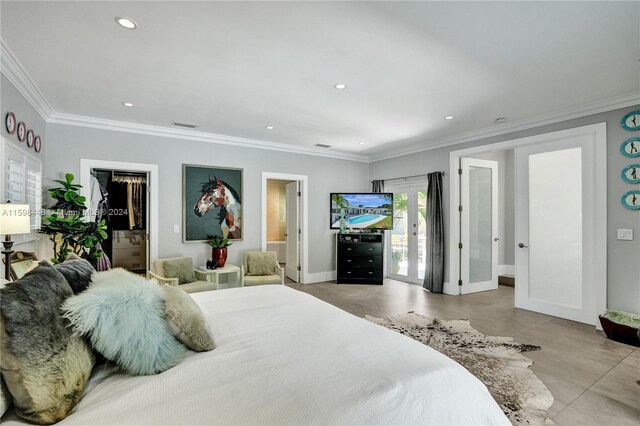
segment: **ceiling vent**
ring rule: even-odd
[[[322,144],[315,144],[316,147],[326,148],[330,148],[331,147],[330,145]]]
[[[172,122],[172,124],[173,126],[187,128],[194,129],[198,126],[197,125],[193,124],[182,123],[178,122]]]

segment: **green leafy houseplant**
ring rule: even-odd
[[[225,248],[233,244],[230,242],[228,238],[219,237],[219,236],[208,235],[208,239],[206,242],[207,244],[216,249]]]
[[[107,227],[104,220],[98,223],[84,221],[84,213],[87,208],[85,204],[86,198],[78,194],[81,185],[73,183],[74,175],[67,172],[64,181],[56,180],[61,186],[49,189],[49,193],[56,203],[51,209],[52,213],[44,217],[46,223],[41,226],[40,233],[47,234],[54,247],[54,256],[51,260],[55,263],[62,263],[71,252],[88,260],[95,266],[96,262],[102,255],[102,251],[97,248],[98,243],[108,237],[106,231]]]

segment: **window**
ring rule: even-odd
[[[42,207],[42,164],[40,160],[25,153],[13,146],[3,139],[1,148],[4,155],[2,157],[4,160],[0,166],[2,169],[2,190],[3,196],[2,202],[10,201],[11,203],[22,204],[28,204],[31,211],[31,226],[32,234],[40,228],[41,222],[41,216],[40,211]],[[23,240],[29,239],[29,235],[22,236]],[[15,236],[19,238],[13,241],[20,241],[20,236]]]

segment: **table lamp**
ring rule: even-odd
[[[10,256],[14,251],[12,250],[13,242],[10,235],[21,234],[25,234],[31,231],[30,226],[29,205],[23,204],[16,204],[8,203],[6,204],[0,204],[0,234],[5,236],[3,243],[4,249],[1,253],[5,255],[5,279],[9,281],[10,271]]]

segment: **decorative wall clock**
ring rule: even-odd
[[[621,199],[621,202],[626,208],[634,210],[640,210],[640,190],[632,190],[624,194]]]
[[[621,175],[623,180],[629,183],[633,183],[635,184],[640,183],[640,164],[631,164],[623,169]]]
[[[621,126],[626,130],[633,131],[640,130],[640,111],[634,111],[627,114],[622,118],[621,122]]]
[[[42,145],[41,138],[38,134],[38,136],[36,136],[34,142],[34,146],[35,152],[39,153],[41,151]]]
[[[17,135],[20,142],[24,141],[26,137],[26,125],[24,121],[22,121],[18,123],[17,128]]]
[[[15,114],[13,112],[9,112],[6,117],[6,122],[5,120],[6,128],[7,130],[10,135],[13,135],[15,133],[17,125]]]
[[[623,155],[627,157],[631,157],[632,158],[640,156],[640,137],[635,137],[625,140],[621,146],[620,150]]]
[[[34,143],[35,136],[33,131],[31,128],[27,133],[26,143],[28,148],[32,148]]]

